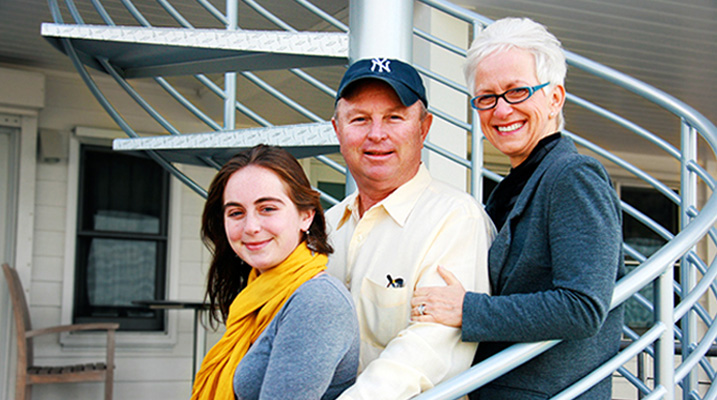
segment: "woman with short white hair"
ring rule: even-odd
[[[480,343],[473,363],[478,363],[516,343],[561,339],[556,346],[472,393],[470,399],[511,400],[549,399],[594,370],[618,352],[623,318],[622,308],[609,311],[615,282],[623,275],[622,229],[620,204],[606,170],[596,159],[578,153],[572,141],[559,133],[564,124],[562,113],[565,97],[566,61],[560,42],[540,24],[528,19],[505,18],[496,22],[479,33],[468,51],[465,73],[473,97],[470,104],[477,111],[483,133],[490,143],[509,158],[512,170],[493,191],[485,208],[499,232],[489,251],[488,260],[492,295],[467,292],[449,272],[439,268],[448,286],[417,289],[412,302],[414,320],[462,327],[462,340]],[[582,394],[579,399],[611,399],[611,382],[609,377]]]

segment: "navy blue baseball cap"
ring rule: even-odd
[[[348,68],[341,81],[337,93],[336,102],[344,96],[346,88],[356,81],[364,79],[377,79],[388,83],[395,91],[403,104],[407,107],[413,105],[416,101],[421,100],[427,109],[428,103],[423,83],[418,73],[415,68],[408,64],[399,60],[383,58],[374,58],[372,59],[364,59],[356,61]]]

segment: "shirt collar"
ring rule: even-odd
[[[346,204],[344,208],[343,214],[338,224],[336,230],[340,229],[349,219],[352,215],[355,209],[356,216],[355,214],[354,219],[358,220],[358,191],[356,191],[351,194],[347,196]]]
[[[373,210],[382,207],[386,212],[398,225],[403,226],[414,207],[421,193],[430,184],[432,177],[422,162],[418,171],[409,181],[405,183],[384,199],[365,212],[364,215]],[[359,219],[358,190],[350,195],[346,204],[343,215],[339,222],[337,229],[340,229],[351,215],[357,222]]]

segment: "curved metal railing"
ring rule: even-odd
[[[613,307],[631,299],[654,316],[654,323],[641,334],[625,326],[624,335],[631,343],[614,358],[554,399],[572,398],[612,373],[635,387],[641,397],[673,399],[679,391],[686,398],[717,398],[717,385],[713,385],[716,373],[705,357],[717,338],[717,325],[709,304],[717,298],[717,264],[706,247],[717,243],[717,234],[713,226],[717,218],[717,200],[714,195],[715,181],[697,159],[698,138],[707,143],[714,151],[717,147],[717,128],[695,110],[671,96],[623,74],[567,51],[568,64],[643,97],[681,120],[681,149],[676,148],[655,134],[604,108],[569,93],[566,100],[608,120],[651,143],[679,162],[680,188],[675,190],[636,166],[572,132],[564,132],[583,148],[599,156],[650,186],[680,208],[682,225],[678,233],[674,234],[628,203],[622,202],[623,211],[667,242],[653,254],[643,254],[640,249],[624,243],[625,253],[635,261],[635,269],[618,283],[613,298]],[[445,399],[456,398],[490,381],[554,346],[558,341],[518,344],[475,366],[465,373],[421,395],[419,399]],[[166,79],[155,76],[154,81],[188,111],[212,130],[232,129],[234,121],[226,116],[238,111],[258,125],[268,127],[274,125],[247,106],[235,100],[235,93],[219,86],[211,77],[199,74],[194,77],[225,104],[225,125],[216,122],[188,99]],[[425,147],[469,170],[472,194],[481,200],[483,178],[499,181],[501,176],[483,166],[483,139],[473,140],[469,154],[458,154],[428,141]],[[69,41],[63,39],[62,44],[78,72],[102,106],[128,136],[137,137],[132,127],[106,98],[82,64]],[[130,96],[171,134],[182,134],[143,98],[105,59],[98,62]],[[255,85],[310,121],[323,121],[320,117],[251,72],[239,72],[242,78]],[[468,24],[475,30],[491,20],[442,0],[417,0]],[[436,117],[476,138],[482,137],[475,113],[469,118],[459,118],[432,106],[430,110]],[[236,0],[228,0],[227,12],[223,13],[206,0],[196,0],[218,26],[236,29]],[[78,25],[90,20],[116,25],[99,0],[90,0],[97,15],[83,18],[73,0],[64,0],[66,12]],[[413,33],[423,41],[462,57],[467,53],[465,49],[416,28]],[[345,32],[349,29],[339,20],[304,0],[294,1],[316,15],[326,24],[326,28]],[[425,78],[467,96],[469,92],[465,86],[428,69],[416,66]],[[655,384],[650,384],[629,365],[644,354],[654,359]],[[149,155],[200,195],[207,195],[202,188],[156,153],[149,151]],[[243,0],[245,4],[279,29],[297,31],[253,0]],[[156,0],[178,27],[193,28],[192,22],[167,0]],[[292,74],[323,92],[331,102],[336,91],[300,69],[290,69]],[[153,26],[129,0],[120,0],[129,14],[141,26]],[[48,0],[55,23],[63,23],[63,15],[57,0]],[[327,157],[317,157],[332,169],[345,174],[345,168]],[[639,291],[654,285],[656,294],[652,300]],[[711,193],[702,205],[697,200],[697,190]],[[678,343],[682,356],[679,365],[674,365],[673,357]],[[236,76],[225,74],[226,86],[231,86]],[[679,269],[679,283],[672,278],[676,263]],[[206,158],[201,160],[205,165],[217,167],[216,162]],[[709,384],[698,385],[697,373]],[[323,199],[335,202],[323,193]],[[673,294],[680,300],[675,306]]]
[[[714,311],[708,312],[705,305],[716,297],[717,260],[705,249],[698,251],[697,247],[715,243],[716,232],[713,226],[717,220],[717,197],[712,193],[699,210],[696,200],[697,179],[702,179],[702,188],[714,192],[715,181],[696,159],[698,134],[713,150],[717,149],[717,127],[689,106],[673,97],[629,76],[570,52],[566,52],[568,64],[636,94],[680,118],[682,127],[682,151],[677,149],[653,133],[599,106],[569,93],[567,100],[617,124],[657,146],[680,163],[681,186],[679,193],[642,170],[574,133],[565,131],[577,144],[623,169],[646,183],[681,208],[683,224],[680,232],[675,236],[649,217],[623,201],[622,210],[668,242],[649,257],[625,243],[625,252],[640,265],[618,282],[613,298],[613,308],[632,298],[655,315],[655,323],[641,335],[625,326],[625,335],[632,343],[597,370],[552,399],[568,399],[573,398],[616,372],[637,389],[640,397],[673,399],[679,391],[686,398],[717,398],[717,385],[712,385],[716,374],[705,356],[715,342],[717,327]],[[518,344],[473,367],[468,371],[417,397],[422,400],[457,398],[487,383],[556,345],[558,340]],[[492,20],[440,0],[418,0],[471,25],[475,28],[489,24]],[[627,365],[643,352],[654,358],[654,372],[655,384],[650,387],[643,378],[636,376]],[[416,32],[419,37],[447,50],[463,55],[465,51],[423,32]],[[638,292],[654,282],[657,287],[655,304]],[[474,165],[474,176],[500,179],[478,165]],[[682,362],[674,368],[675,337],[681,345]],[[678,260],[681,271],[679,284],[673,280],[673,268]],[[709,384],[698,384],[697,373],[707,378]],[[712,258],[709,263],[702,261],[701,254]],[[673,294],[679,295],[679,303],[675,308]],[[443,83],[453,88],[453,83]],[[463,85],[456,90],[466,90]]]
[[[270,121],[262,117],[248,106],[235,100],[235,94],[226,92],[226,87],[235,86],[233,81],[235,73],[226,73],[224,89],[203,73],[193,76],[211,92],[230,105],[225,106],[225,126],[220,125],[195,105],[163,77],[153,77],[155,82],[188,111],[211,129],[217,131],[234,128],[233,120],[227,123],[227,116],[237,110],[258,125],[264,127],[274,126]],[[98,101],[123,131],[130,137],[134,138],[139,136],[103,93],[82,64],[70,42],[64,39],[60,41],[65,52],[70,58],[81,77]],[[107,73],[154,119],[171,135],[181,135],[180,131],[175,127],[135,90],[106,59],[97,60]],[[327,122],[313,112],[271,85],[252,72],[239,72],[241,76],[308,120],[315,122]],[[236,10],[238,6],[237,0],[229,0],[226,15],[206,0],[195,0],[221,25],[229,29],[236,20],[236,15],[232,18],[232,10]],[[149,151],[148,154],[181,181],[201,196],[206,198],[206,190],[178,169],[156,152]],[[349,28],[340,21],[321,10],[306,0],[293,0],[299,5],[315,15],[332,27],[345,33]],[[282,29],[291,32],[298,31],[253,0],[242,0],[250,7],[268,21]],[[335,91],[319,80],[298,68],[288,70],[293,74],[326,95],[329,101],[335,97]],[[180,27],[194,29],[193,24],[166,0],[158,0],[159,4]],[[139,25],[146,27],[153,26],[149,21],[130,0],[121,0],[122,4]],[[116,26],[115,22],[107,12],[100,0],[91,0],[91,4],[97,14],[94,19],[98,18],[107,26]],[[74,0],[63,0],[67,11],[75,24],[86,24]],[[54,23],[65,23],[58,0],[48,0]],[[322,155],[315,158],[342,174],[346,175],[345,167]],[[208,166],[216,168],[221,167],[213,160],[205,157],[200,161]],[[324,200],[333,204],[339,201],[319,190]],[[237,25],[232,29],[241,30]]]

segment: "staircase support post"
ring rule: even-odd
[[[674,331],[674,298],[673,296],[674,266],[670,265],[657,279],[654,283],[655,299],[655,309],[656,323],[660,323],[664,325],[665,329],[655,344],[655,388],[661,385],[665,390],[665,394],[662,400],[675,400],[674,363],[675,345],[674,340],[675,336]]]
[[[381,57],[398,59],[412,64],[413,16],[414,0],[350,0],[349,11],[349,63],[366,58]],[[356,191],[356,184],[352,177],[347,172],[345,193],[347,195]]]
[[[484,159],[484,135],[480,126],[480,121],[478,111],[471,108],[471,123],[472,129],[470,133],[471,137],[471,158],[470,187],[472,195],[480,202],[483,203],[484,195],[483,173]],[[482,27],[480,23],[474,21],[472,25],[472,37],[476,36]],[[468,88],[469,93],[472,93],[473,88]]]
[[[689,163],[697,161],[698,137],[697,131],[683,120],[681,126],[681,174],[680,183],[681,206],[680,225],[683,230],[691,220],[689,209],[697,207],[697,175],[689,168]],[[696,314],[692,311],[688,311],[682,318],[680,324],[682,331],[681,345],[682,351],[682,361],[688,359],[697,340],[697,325]],[[680,260],[680,281],[682,292],[682,298],[686,297],[693,289],[697,281],[697,271],[686,253]],[[689,372],[682,381],[683,399],[687,400],[691,398],[692,392],[698,389],[697,373]],[[691,251],[696,251],[696,247],[692,247]]]
[[[351,0],[349,12],[350,31],[349,36],[349,62],[365,58],[384,57],[398,59],[412,63],[413,17],[414,0]]]
[[[236,72],[226,72],[224,75],[224,114],[223,129],[228,131],[236,129],[236,91],[237,81]],[[227,25],[226,30],[238,30],[238,0],[226,0]]]

